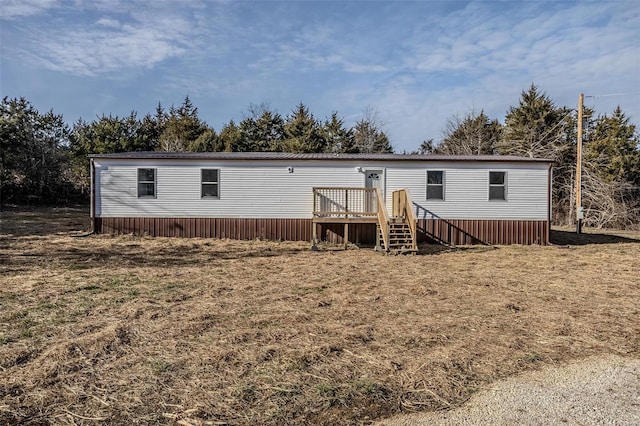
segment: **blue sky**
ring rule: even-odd
[[[559,105],[575,106],[580,92],[597,97],[585,101],[600,113],[610,113],[617,104],[640,126],[640,1],[585,2],[411,1],[281,1],[115,0],[2,0],[0,7],[0,95],[26,98],[41,111],[52,109],[71,123],[80,117],[92,121],[97,115],[153,112],[159,100],[165,106],[179,105],[187,94],[199,110],[200,117],[218,131],[229,119],[242,120],[250,104],[266,103],[285,116],[301,101],[321,120],[336,110],[349,126],[356,122],[367,108],[375,109],[397,152],[415,150],[424,139],[440,140],[448,118],[480,110],[502,121],[509,106],[517,104],[521,91],[534,82]]]

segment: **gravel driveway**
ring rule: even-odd
[[[459,425],[544,425],[555,424],[578,425],[640,425],[640,360],[611,356],[592,358],[560,367],[554,367],[522,374],[493,384],[491,388],[477,393],[461,407],[446,412],[420,413],[397,416],[377,423],[378,426]]]

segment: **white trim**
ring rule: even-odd
[[[157,199],[157,168],[147,167],[136,167],[136,188],[137,198]],[[151,183],[153,184],[153,195],[140,195],[140,184],[145,184],[147,185]],[[153,181],[143,180],[142,182],[140,179],[140,170],[153,170]]]
[[[490,202],[508,202],[508,172],[505,170],[488,170],[487,179],[488,177],[487,200]],[[492,200],[491,195],[491,186],[495,187],[504,186],[504,198],[502,199],[497,198]],[[491,185],[491,173],[504,173],[504,181],[502,185],[495,184]]]
[[[444,202],[446,199],[446,171],[442,169],[427,169],[425,172],[425,200],[429,202]],[[428,172],[442,172],[442,198],[428,198],[428,189],[429,185],[428,180]],[[432,186],[436,186],[438,184],[432,184]]]

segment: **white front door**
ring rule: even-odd
[[[379,189],[384,198],[383,186],[382,182],[383,178],[383,170],[365,170],[365,188],[375,188]],[[371,212],[375,212],[377,209],[377,201],[375,196],[371,196],[366,198],[365,205],[366,211]]]
[[[368,188],[379,188],[382,192],[382,174],[383,174],[382,170],[366,170],[366,174],[365,187]]]

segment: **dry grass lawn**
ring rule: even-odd
[[[70,235],[87,227],[86,210],[3,211],[0,235],[0,424],[362,424],[401,412],[445,409],[462,403],[475,391],[516,372],[602,353],[640,358],[640,233],[609,235],[588,234],[579,239],[568,232],[555,231],[553,240],[570,246],[423,248],[418,256],[386,256],[368,249],[310,251],[307,243],[95,236],[74,239]]]

